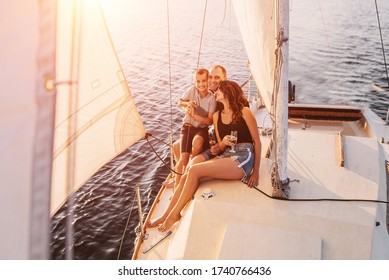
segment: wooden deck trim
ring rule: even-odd
[[[160,200],[167,188],[163,183],[162,186],[159,191],[150,209],[144,222],[145,228],[145,234],[147,230],[146,225],[147,223],[151,218]],[[145,236],[141,236],[137,241],[135,245],[134,251],[132,256],[132,260],[136,260],[141,246],[143,242],[143,237]]]
[[[319,120],[328,120],[351,121],[355,121],[360,119],[364,116],[361,110],[356,108],[349,108],[327,107],[315,107],[301,106],[297,106],[289,105],[288,116],[290,118],[312,119]]]
[[[342,132],[339,132],[338,135],[338,139],[339,155],[338,153],[339,161],[339,165],[342,167],[344,167],[344,137]]]

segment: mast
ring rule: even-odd
[[[278,78],[276,73],[276,79],[274,92],[275,104],[275,139],[276,159],[274,183],[274,189],[273,196],[277,196],[288,197],[289,191],[289,180],[287,174],[288,128],[288,77],[289,63],[288,59],[289,53],[289,0],[277,0],[277,10],[278,10],[276,23],[277,45],[276,51],[277,55],[276,60],[276,72],[279,76]]]
[[[288,194],[287,158],[288,116],[288,68],[289,4],[289,0],[260,1],[254,0],[233,0],[235,12],[250,63],[250,70],[262,100],[267,110],[272,117],[273,124],[274,128],[273,133],[274,152],[275,156],[274,169],[272,170],[273,196],[286,198]]]

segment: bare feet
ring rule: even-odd
[[[158,226],[158,230],[161,232],[163,232],[170,229],[176,222],[180,220],[181,216],[179,216],[181,215],[175,216],[169,215],[164,222]]]
[[[146,224],[146,227],[153,228],[151,227],[155,227],[161,224],[165,221],[166,217],[164,216],[162,216],[152,221],[148,221]]]
[[[170,188],[174,187],[175,182],[175,178],[169,178],[167,179],[163,182],[163,186],[167,187],[165,188]]]

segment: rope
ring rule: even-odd
[[[148,137],[152,137],[158,141],[159,142],[167,146],[171,146],[172,145],[168,143],[159,138],[158,138],[150,133],[146,133],[145,139],[147,140]]]
[[[183,174],[177,172],[166,163],[161,157],[151,144],[151,143],[148,138],[149,136],[153,136],[155,138],[160,140],[152,135],[153,134],[147,133],[145,137],[145,139],[155,154],[163,164],[164,165],[172,172],[178,175],[180,175],[182,176]],[[167,145],[170,145],[166,143],[164,143]],[[159,140],[162,142],[164,141]]]
[[[203,34],[204,32],[205,20],[207,7],[207,3],[208,1],[206,0],[205,5],[203,19],[201,35],[200,40],[199,50],[198,55],[198,59],[196,69],[198,69],[200,60],[201,49],[202,45]]]
[[[384,63],[386,74],[388,85],[388,89],[389,87],[389,78],[387,66],[385,55],[384,45],[382,35],[380,21],[379,14],[378,10],[377,1],[375,0],[375,4],[377,17],[379,29],[380,36],[382,49],[384,61]]]
[[[273,93],[272,106],[272,110],[270,114],[273,120],[273,137],[274,149],[277,150],[277,132],[275,128],[275,125],[277,121],[277,115],[274,108],[277,108],[277,100],[280,86],[279,81],[281,80],[277,78],[281,76],[282,63],[283,65],[282,56],[282,50],[281,48],[283,43],[283,39],[280,33],[278,33],[276,54],[275,67],[275,71],[273,85]],[[276,189],[280,188],[280,179],[278,167],[278,156],[276,152],[274,158],[274,163],[275,167],[273,168],[274,174],[274,179],[275,177],[273,188]]]
[[[309,202],[326,201],[345,202],[371,202],[378,203],[389,204],[389,202],[387,201],[378,200],[362,199],[340,199],[320,198],[304,198],[306,199],[300,198],[294,198],[296,199],[277,197],[273,197],[267,194],[261,190],[256,187],[253,188],[255,189],[267,197],[273,199],[277,200],[292,201]]]

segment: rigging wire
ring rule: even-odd
[[[173,131],[173,119],[172,96],[172,87],[171,76],[172,78],[171,71],[171,53],[170,34],[170,25],[169,6],[169,0],[167,0],[167,31],[168,39],[167,37],[168,43],[168,63],[169,83],[169,89],[170,109],[170,116],[171,134]]]
[[[131,207],[130,210],[126,223],[125,228],[124,228],[120,244],[117,257],[117,260],[121,259],[120,258],[122,247],[125,236],[126,231],[128,227],[129,222],[134,206],[136,194],[134,194],[133,202]]]
[[[224,23],[227,11],[227,0],[225,0],[224,3],[224,13],[223,18],[221,24],[222,26]]]
[[[167,17],[167,29],[168,59],[168,65],[169,87],[169,91],[170,113],[170,134],[169,138],[170,144],[167,143],[156,137],[154,138],[168,146],[170,146],[171,151],[170,162],[170,166],[164,162],[164,160],[160,157],[156,151],[152,146],[148,139],[148,136],[153,136],[147,132],[145,138],[150,146],[154,152],[164,165],[168,167],[171,171],[177,173],[173,169],[174,164],[173,163],[173,149],[172,151],[173,143],[173,113],[172,90],[172,85],[171,62],[171,45],[170,22],[170,15],[169,0],[166,1]],[[128,216],[126,226],[124,230],[117,258],[119,259],[121,251],[123,241],[132,211],[134,205],[135,197],[134,195],[133,205],[131,206],[131,210]]]
[[[170,32],[170,27],[169,0],[167,0],[167,14],[168,42],[168,62],[169,68],[168,66],[169,76],[169,91],[170,111],[170,134],[169,138],[171,150],[170,163],[171,168],[169,169],[173,169],[174,164],[173,155],[173,112],[172,91],[172,85],[171,64],[171,53]]]
[[[201,52],[202,42],[204,30],[206,14],[207,8],[207,4],[208,0],[206,0],[205,3],[203,19],[202,28],[200,39],[200,43],[199,48],[197,64],[196,69],[198,69],[199,65]]]
[[[320,11],[321,19],[323,26],[325,36],[328,48],[330,51],[330,45],[328,37],[328,34],[325,21],[324,19],[323,12],[321,4],[321,1],[319,1],[319,7]]]
[[[75,243],[74,238],[75,204],[74,189],[73,187],[75,183],[75,162],[76,148],[77,141],[71,141],[67,153],[67,157],[68,159],[66,169],[66,189],[67,199],[65,233],[65,257],[68,261],[74,259],[74,249]],[[71,25],[71,31],[72,35],[71,44],[70,65],[71,73],[71,80],[79,81],[79,75],[80,63],[80,59],[77,59],[80,51],[82,42],[81,38],[83,30],[81,28],[77,23],[77,21],[82,22],[85,10],[82,4],[74,4],[74,13],[72,14]],[[69,112],[75,112],[79,105],[78,84],[77,82],[68,84],[68,108]],[[75,133],[77,125],[77,118],[70,118],[67,124],[68,128],[68,134],[69,138]],[[78,31],[78,37],[76,35]],[[78,47],[77,44],[81,44]]]
[[[383,55],[384,63],[386,74],[386,75],[388,86],[389,89],[389,78],[387,66],[385,55],[384,45],[383,40],[381,28],[379,14],[378,9],[377,0],[375,0],[375,4],[377,17],[379,29],[380,36],[382,49]]]

